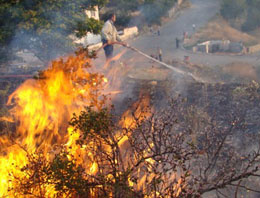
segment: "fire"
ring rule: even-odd
[[[92,179],[97,173],[105,170],[100,168],[94,153],[100,149],[92,141],[82,145],[76,144],[81,135],[80,131],[71,127],[68,123],[74,113],[79,114],[85,106],[92,106],[96,109],[100,109],[104,106],[105,100],[101,95],[105,93],[112,93],[116,94],[120,93],[120,79],[125,75],[128,70],[123,64],[109,69],[105,77],[97,73],[89,73],[91,63],[89,57],[84,53],[80,53],[76,56],[71,56],[52,62],[49,68],[42,73],[38,79],[31,79],[22,84],[15,92],[11,94],[8,101],[8,105],[12,106],[9,117],[3,119],[17,123],[17,127],[16,131],[4,136],[0,137],[1,154],[0,169],[0,197],[24,197],[11,190],[17,188],[21,185],[14,178],[41,179],[43,178],[21,171],[21,169],[27,168],[29,162],[28,154],[40,152],[44,156],[46,160],[54,159],[58,151],[64,148],[55,149],[62,144],[66,151],[66,159],[84,168],[84,177],[88,177]],[[122,172],[118,172],[116,176],[120,177],[127,164],[130,163],[133,157],[131,152],[128,151],[129,147],[129,143],[130,131],[137,127],[136,117],[141,122],[145,120],[151,116],[151,111],[146,110],[150,103],[149,97],[144,97],[133,105],[134,115],[131,110],[125,112],[118,124],[124,129],[129,129],[127,135],[118,130],[111,139],[117,140],[121,156],[114,160],[115,164],[122,169]],[[54,197],[57,192],[53,184],[46,182],[43,186],[39,186],[36,191],[30,192],[32,195],[36,195],[40,197]],[[153,179],[154,175],[142,175],[140,172],[139,176],[140,182],[136,185],[129,176],[127,179],[128,185],[137,189],[145,188],[145,182]],[[47,162],[41,161],[32,154],[31,159],[37,168],[37,162],[42,165]],[[104,179],[109,182],[115,182],[115,175],[109,174]],[[101,145],[109,155],[113,152],[110,147],[106,145]],[[96,198],[96,189],[90,189],[90,195]],[[177,183],[176,191],[180,192],[181,181]],[[154,160],[150,158],[144,161],[153,165]],[[123,52],[117,55],[113,60],[119,59],[125,52]],[[150,147],[154,147],[151,143]],[[146,151],[148,156],[149,151]],[[111,192],[108,193],[112,196]]]
[[[127,128],[127,129],[131,128],[135,128],[136,126],[135,118],[138,118],[140,122],[151,116],[151,111],[147,111],[150,103],[150,101],[149,97],[144,97],[140,99],[142,100],[140,101],[138,101],[132,106],[135,111],[133,116],[132,114],[132,110],[130,110],[130,109],[125,112],[122,117],[123,118],[120,122],[120,124],[123,128]]]
[[[1,176],[0,181],[0,196],[15,196],[8,193],[8,189],[14,188],[15,183],[8,178],[10,174],[20,175],[22,172],[18,171],[28,163],[26,150],[31,153],[41,150],[45,156],[48,156],[52,145],[59,144],[64,144],[68,146],[72,155],[78,154],[82,152],[75,142],[78,137],[78,133],[72,133],[72,129],[68,127],[68,123],[73,113],[79,113],[82,109],[84,105],[94,105],[99,107],[102,99],[98,98],[98,91],[105,80],[102,75],[86,72],[90,64],[90,60],[83,52],[77,56],[71,55],[65,59],[61,59],[53,62],[49,69],[43,72],[39,80],[30,79],[24,83],[9,97],[8,104],[14,106],[10,111],[11,117],[3,119],[13,121],[17,123],[17,131],[9,137],[3,135],[0,140],[2,146],[1,153],[6,153],[1,157],[0,168],[0,172]],[[95,173],[96,163],[89,165],[91,172]],[[46,196],[52,197],[53,190],[48,190]],[[79,157],[78,163],[82,162]],[[17,146],[22,144],[22,147]],[[66,128],[68,128],[66,135]],[[49,188],[52,189],[51,185]]]
[[[105,63],[104,68],[105,69],[109,69],[107,68],[111,65],[110,64],[118,60],[125,54],[126,50],[125,48],[124,50],[123,50],[115,56],[113,57]]]

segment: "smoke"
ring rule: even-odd
[[[153,1],[149,3],[144,3],[143,5],[139,6],[138,11],[141,14],[138,16],[133,18],[130,22],[131,25],[135,25],[139,27],[144,25],[144,23],[148,25],[155,24],[161,25],[161,17],[166,15],[167,12],[173,7],[176,2],[175,0],[165,1],[167,0],[156,0],[158,1]]]
[[[20,49],[26,49],[33,53],[34,55],[44,63],[48,62],[50,60],[57,58],[57,57],[73,51],[72,44],[72,40],[63,36],[61,32],[54,30],[51,31],[47,33],[43,33],[39,35],[35,35],[35,34],[28,31],[17,31],[10,45],[11,48],[19,50]]]
[[[19,3],[8,10],[13,15],[19,13],[20,15],[13,18],[13,22],[15,25],[14,35],[9,43],[8,47],[16,52],[20,50],[26,49],[30,51],[45,64],[51,60],[75,50],[72,37],[69,35],[75,34],[75,30],[81,25],[85,28],[84,24],[88,21],[84,11],[90,3],[89,1],[83,1],[69,1],[55,2],[45,1],[41,2],[29,1]],[[15,58],[13,56],[9,58]]]

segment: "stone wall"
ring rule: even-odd
[[[242,43],[236,42],[231,42],[228,40],[218,40],[214,41],[208,41],[201,43],[194,47],[193,46],[193,50],[194,52],[198,51],[206,53],[226,52],[229,53],[240,53],[243,51],[244,47]]]
[[[124,40],[131,38],[138,35],[138,29],[135,25],[134,27],[126,28],[123,30],[123,35],[120,36],[121,39]]]
[[[256,45],[255,45],[247,48],[247,53],[252,53],[259,52],[260,50],[260,44]]]

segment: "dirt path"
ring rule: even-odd
[[[161,28],[161,36],[153,35],[141,35],[136,39],[128,43],[135,47],[148,54],[156,54],[158,46],[162,49],[163,55],[164,60],[168,60],[177,59],[183,60],[183,56],[189,56],[192,63],[207,65],[211,66],[228,64],[228,63],[240,61],[249,63],[260,67],[260,54],[247,55],[243,56],[225,55],[220,55],[197,53],[195,54],[189,51],[182,49],[176,49],[175,44],[175,38],[177,37],[181,38],[185,30],[190,35],[194,33],[193,30],[192,25],[195,24],[197,29],[207,24],[207,22],[219,12],[220,4],[220,0],[190,0],[193,5],[189,8],[183,10],[177,18],[172,20],[165,24]],[[130,51],[128,57],[133,55]]]

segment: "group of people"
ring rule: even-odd
[[[161,48],[158,47],[157,50],[157,55],[151,54],[150,57],[151,57],[158,60],[162,62],[162,52]]]

